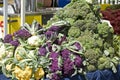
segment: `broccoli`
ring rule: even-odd
[[[87,28],[82,26],[86,24],[86,21],[82,20],[78,20],[74,22],[73,25],[73,26],[78,27],[79,27],[81,31],[83,31]]]
[[[68,36],[77,38],[78,37],[79,37],[81,32],[80,31],[79,27],[71,27],[68,32]]]
[[[98,69],[102,70],[105,69],[111,69],[112,67],[113,72],[116,72],[116,70],[115,66],[116,68],[119,62],[119,58],[117,57],[116,56],[111,59],[110,57],[103,56],[99,58],[98,61]]]
[[[85,22],[83,23],[86,23],[87,20],[90,20],[94,22],[90,23],[91,25],[99,21],[97,19],[95,16],[94,11],[93,13],[94,9],[93,11],[90,6],[92,5],[89,5],[86,1],[82,0],[72,0],[71,3],[70,3],[64,7],[64,8],[57,11],[51,20],[49,20],[47,25],[46,26],[46,27],[50,27],[48,26],[54,22],[62,20],[67,20],[68,18],[72,18],[72,21],[77,22],[75,21],[80,20],[84,20]],[[75,24],[73,22],[71,23],[70,22],[71,26],[75,26],[71,24],[73,24]],[[90,18],[89,19],[85,18],[88,16],[89,17],[90,16]],[[90,19],[93,18],[93,20]],[[94,27],[93,25],[92,29]],[[90,15],[88,15],[89,13]],[[71,20],[69,21],[71,22]],[[76,25],[75,27],[77,27]]]
[[[118,63],[116,57],[116,56],[120,56],[120,39],[118,38],[114,35],[114,31],[112,27],[109,27],[107,23],[101,23],[100,20],[100,16],[99,12],[100,10],[100,6],[95,4],[97,3],[96,2],[92,4],[93,3],[89,3],[85,1],[87,0],[71,0],[71,2],[63,8],[56,12],[52,19],[48,21],[48,24],[46,25],[50,25],[54,23],[55,22],[63,20],[68,22],[70,25],[66,27],[67,26],[63,26],[62,30],[62,34],[63,33],[70,38],[72,37],[73,38],[78,41],[82,44],[84,48],[84,52],[83,56],[87,64],[85,67],[88,71],[93,71],[97,69],[109,69],[111,68],[115,73],[115,69],[114,66],[118,65]],[[64,28],[66,29],[63,29]]]
[[[109,27],[107,23],[101,23],[103,24],[98,24],[97,27],[98,33],[101,37],[105,38],[108,37],[112,37],[113,32],[114,32],[112,27]]]
[[[96,48],[100,48],[103,47],[103,41],[100,37],[96,37],[99,36],[93,33],[91,32],[93,31],[85,30],[83,33],[81,30],[81,34],[77,39],[78,41],[82,43],[82,44],[85,48],[86,49]]]
[[[97,68],[93,65],[88,65],[87,68],[88,71],[95,71],[96,69]]]
[[[88,49],[84,54],[85,58],[89,63],[94,65],[95,64],[97,63],[97,59],[99,58],[100,54],[97,50],[92,49]]]

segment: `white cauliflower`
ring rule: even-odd
[[[29,45],[34,46],[39,46],[40,44],[40,40],[39,36],[31,36],[30,39],[29,37],[27,41]]]

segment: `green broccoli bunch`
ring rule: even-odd
[[[103,42],[104,43],[102,38],[101,38],[96,34],[91,31],[87,30],[83,31],[85,32],[81,32],[81,34],[77,39],[80,43],[81,41],[81,44],[85,47],[86,51],[88,49],[96,48],[100,48],[100,50],[103,46]]]
[[[114,35],[113,42],[113,46],[118,57],[119,56],[120,58],[120,36]]]
[[[94,48],[92,49],[88,49],[84,54],[85,59],[86,63],[85,67],[89,73],[89,71],[93,71],[97,70],[97,66],[98,58],[99,58],[101,53],[99,49],[97,47],[96,49]]]
[[[80,31],[79,27],[71,27],[68,31],[68,36],[71,37],[79,37],[80,35]]]
[[[95,26],[97,22],[98,24],[99,22],[97,17],[96,19],[95,10],[92,9],[95,9],[90,6],[93,6],[89,4],[84,0],[72,0],[70,3],[63,8],[56,12],[52,19],[48,21],[46,26],[44,27],[50,27],[50,25],[54,22],[61,21],[59,20],[64,20],[68,21],[71,25],[71,26],[67,28],[69,28],[73,26],[76,27],[80,27],[80,30],[84,30],[82,29],[81,29],[84,23],[84,28],[88,28],[92,30],[97,26]]]
[[[117,72],[116,68],[119,63],[119,58],[116,56],[115,56],[112,58],[111,58],[107,56],[101,56],[98,60],[98,68],[99,70],[108,69],[112,69],[112,70],[115,74]]]
[[[72,25],[72,26],[79,27],[80,30],[84,32],[86,29],[91,31],[91,30],[95,32],[97,27],[95,26],[98,24],[93,21],[89,19],[85,19],[87,20],[76,20]],[[88,15],[89,15],[89,14],[88,13]]]
[[[101,23],[97,25],[98,35],[99,33],[100,37],[105,38],[109,37],[109,39],[114,37],[113,36],[114,31],[112,27],[108,26],[108,24],[104,22],[104,23],[101,24]]]
[[[98,69],[102,70],[103,69],[111,69],[115,72],[116,72],[115,69],[117,68],[115,68],[119,63],[119,58],[115,56],[119,56],[120,58],[120,38],[119,38],[115,36],[113,31],[114,31],[112,27],[109,27],[107,23],[102,23],[100,20],[99,12],[100,8],[98,5],[92,4],[87,3],[86,0],[71,0],[71,2],[62,9],[61,9],[55,13],[55,14],[51,20],[49,20],[46,26],[46,27],[50,27],[53,23],[61,21],[65,21],[71,25],[62,27],[66,29],[62,29],[63,32],[66,32],[65,36],[66,34],[70,39],[71,37],[73,38],[80,42],[84,47],[84,52],[83,56],[85,60],[83,62],[87,63],[83,66],[85,66],[85,70],[89,71],[93,71]]]

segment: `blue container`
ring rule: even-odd
[[[63,7],[69,3],[70,3],[71,0],[57,0],[57,3],[58,7]]]

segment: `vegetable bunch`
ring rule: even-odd
[[[79,73],[79,71],[82,67],[82,60],[83,62],[82,54],[83,50],[84,50],[80,42],[76,41],[73,39],[68,39],[65,35],[58,32],[59,31],[61,27],[57,26],[51,26],[51,27],[47,29],[41,28],[37,28],[36,24],[37,25],[38,24],[35,20],[30,27],[28,24],[26,24],[19,30],[12,35],[9,34],[5,36],[5,37],[1,42],[1,53],[3,52],[2,58],[0,63],[2,67],[2,72],[8,77],[12,77],[13,79],[15,78],[19,80],[25,80],[34,79],[38,80],[43,78],[44,80],[44,77],[54,80],[59,80],[63,77],[68,77],[73,76]],[[8,51],[12,53],[13,54],[9,57],[5,57],[9,55],[10,54],[6,54],[7,50],[7,49],[5,48],[9,48]],[[11,42],[16,40],[17,41],[13,43],[17,45],[15,45],[11,44]],[[8,46],[5,47],[6,43]]]
[[[119,60],[118,56],[117,58],[114,58],[119,55],[119,50],[118,45],[119,47],[119,41],[116,42],[115,35],[116,37],[119,32],[119,27],[113,27],[113,28],[109,26],[106,22],[102,22],[101,20],[100,13],[100,7],[97,3],[97,6],[96,3],[92,3],[92,2],[88,0],[89,1],[77,0],[72,0],[71,2],[62,9],[57,12],[56,13],[51,20],[48,21],[48,24],[44,27],[50,27],[50,25],[58,25],[53,23],[56,23],[61,21],[65,21],[63,22],[68,24],[64,25],[64,28],[62,25],[62,31],[60,30],[58,30],[62,32],[67,36],[71,38],[73,38],[78,41],[83,45],[84,49],[85,49],[83,53],[84,57],[84,68],[85,72],[93,71],[101,69],[111,69],[111,67],[113,71],[116,72],[116,68],[115,70],[116,64],[114,64],[115,61],[115,63],[119,64]],[[119,13],[115,14],[114,15],[115,11],[114,13],[113,11],[113,15],[109,15],[110,14],[107,10],[106,12],[105,10],[106,14],[104,18],[108,18],[108,16],[110,16],[110,18],[112,21],[115,19],[117,19],[117,20],[118,21],[114,21],[115,22],[115,26],[117,26],[119,20],[118,19],[119,17],[115,18],[118,14]],[[98,59],[103,57],[104,55],[106,59],[110,58],[111,59],[116,59],[113,63],[113,61],[110,60],[108,61],[110,64],[99,62],[99,60]],[[102,68],[98,68],[102,65],[104,66]],[[107,65],[110,67],[105,67],[105,65]],[[64,33],[65,31],[67,33]],[[105,54],[108,53],[108,55]],[[115,32],[116,34],[114,34]]]

